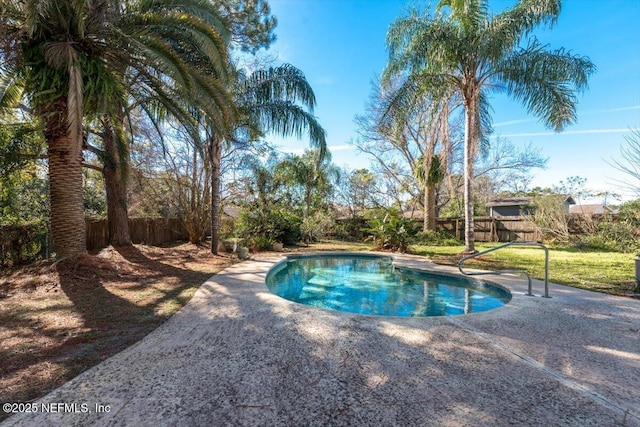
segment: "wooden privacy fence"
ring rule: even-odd
[[[519,216],[507,216],[503,217],[474,217],[474,240],[480,242],[498,242],[521,241],[542,241],[543,236],[529,220]],[[459,239],[464,241],[464,232],[465,222],[463,218],[436,218],[436,230],[446,232]]]
[[[150,245],[158,245],[169,242],[188,239],[186,231],[180,220],[175,218],[129,218],[130,235],[133,243],[140,243]],[[106,219],[96,219],[86,218],[87,232],[87,249],[99,249],[108,245],[108,225]]]

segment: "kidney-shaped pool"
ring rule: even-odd
[[[395,267],[391,257],[359,254],[289,256],[285,261],[274,266],[267,276],[266,283],[270,291],[285,299],[307,305],[321,308],[368,315],[412,317],[449,316],[480,312],[500,307],[510,301],[511,295],[508,291],[496,285],[464,277]]]

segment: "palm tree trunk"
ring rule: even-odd
[[[473,208],[472,185],[474,162],[474,150],[477,134],[476,122],[477,108],[475,96],[471,95],[467,99],[465,103],[465,130],[464,153],[464,200],[465,222],[465,254],[471,254],[476,252],[474,238],[474,213]]]
[[[60,97],[54,102],[39,116],[46,117],[45,122],[44,135],[48,147],[49,167],[48,173],[51,211],[50,218],[50,226],[54,249],[58,258],[64,258],[82,254],[86,252],[86,227],[83,203],[82,146],[81,140],[71,141],[67,129],[67,97]]]
[[[109,243],[114,246],[129,246],[132,244],[130,234],[127,204],[126,183],[123,169],[126,159],[121,159],[116,146],[114,130],[108,120],[103,121],[104,129],[103,140],[105,152],[103,171],[106,192],[107,216],[109,236]]]
[[[211,253],[217,256],[218,252],[220,221],[220,174],[221,152],[222,151],[221,142],[217,137],[211,135],[209,143],[209,153],[211,164]]]

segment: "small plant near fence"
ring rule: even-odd
[[[368,227],[365,231],[370,235],[366,240],[373,241],[377,249],[397,251],[403,253],[407,251],[410,244],[418,232],[420,228],[412,219],[403,217],[398,209],[392,208],[380,210],[374,210],[369,213],[369,218],[367,222]]]
[[[461,244],[460,240],[445,231],[431,230],[425,231],[420,231],[417,235],[415,240],[421,244],[433,246],[456,246]]]
[[[309,217],[304,218],[300,227],[302,240],[307,243],[320,240],[327,236],[333,229],[335,224],[335,220],[327,214],[320,212],[318,212]]]
[[[302,221],[299,217],[285,209],[262,206],[246,206],[241,212],[236,224],[236,229],[235,234],[244,238],[251,242],[251,246],[257,249],[269,249],[274,242],[284,243],[286,245],[293,245],[300,239]]]

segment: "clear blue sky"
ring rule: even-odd
[[[640,128],[640,0],[565,0],[559,20],[554,29],[535,32],[539,40],[553,48],[563,47],[577,54],[588,56],[598,69],[589,82],[589,89],[579,98],[578,122],[559,134],[548,131],[517,102],[501,95],[495,96],[492,101],[495,135],[505,137],[517,145],[532,142],[549,160],[547,170],[534,170],[533,186],[551,186],[571,176],[587,178],[587,186],[594,190],[618,191],[629,197],[629,193],[622,190],[616,181],[626,177],[604,161],[620,157],[619,150],[630,128]],[[395,0],[270,0],[272,11],[279,21],[276,33],[278,39],[269,51],[280,62],[288,62],[302,70],[314,89],[317,99],[316,115],[327,132],[334,163],[352,168],[369,166],[370,160],[347,143],[357,137],[354,116],[363,113],[372,78],[383,70],[387,59],[385,36],[390,23],[412,5],[425,6],[426,2],[411,2]],[[295,151],[307,146],[307,141],[277,140],[284,151]],[[515,0],[489,0],[491,11],[500,11],[515,4]]]

